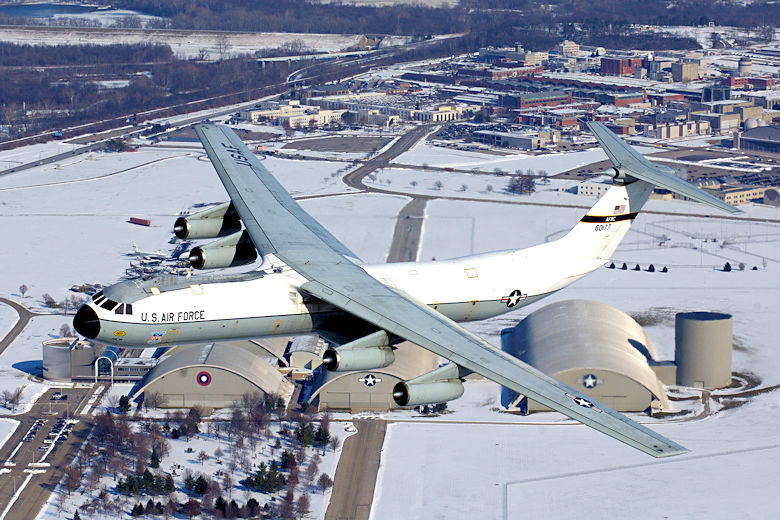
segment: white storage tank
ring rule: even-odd
[[[677,376],[676,381],[678,385],[702,388],[720,388],[731,385],[732,340],[732,315],[715,312],[686,312],[676,314],[675,341],[675,359],[677,366]]]

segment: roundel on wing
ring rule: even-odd
[[[210,373],[205,371],[202,371],[197,374],[196,379],[199,385],[204,386],[208,386],[211,382],[211,378],[212,380]]]

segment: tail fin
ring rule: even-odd
[[[629,184],[612,186],[596,203],[567,235],[560,239],[561,244],[571,250],[572,254],[580,258],[596,259],[604,261],[609,259],[628,231],[632,222],[649,197],[653,189],[653,185],[643,181],[636,181]]]
[[[589,122],[587,125],[600,144],[612,163],[618,179],[622,179],[627,183],[636,180],[641,180],[656,186],[670,190],[693,200],[707,204],[730,213],[740,213],[741,211],[714,196],[699,189],[674,175],[674,169],[665,166],[653,164],[629,145],[619,138],[600,122]]]
[[[557,242],[574,256],[578,258],[605,261],[609,259],[628,231],[631,223],[648,199],[655,186],[663,187],[692,199],[732,213],[740,213],[740,210],[674,176],[671,168],[653,164],[599,122],[588,122],[588,126],[599,142],[613,164],[615,172],[615,184],[597,202],[571,231]]]

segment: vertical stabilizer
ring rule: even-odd
[[[639,211],[648,199],[654,185],[641,181],[636,181],[626,185],[613,185],[596,203],[567,235],[560,239],[560,244],[568,249],[573,257],[592,259],[608,260],[628,231],[631,224]]]

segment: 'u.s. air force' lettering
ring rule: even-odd
[[[195,310],[193,311],[163,312],[160,313],[156,312],[140,312],[141,322],[158,323],[183,322],[198,321],[205,321],[205,310]]]

